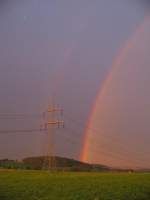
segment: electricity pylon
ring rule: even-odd
[[[54,154],[53,149],[54,151],[54,140],[53,142],[54,131],[55,129],[53,128],[59,128],[64,127],[64,121],[62,119],[63,113],[63,109],[60,108],[55,106],[50,106],[47,111],[48,117],[46,120],[45,126],[45,130],[47,134],[47,156],[45,157],[44,164],[44,168],[45,168],[49,170],[55,170],[56,168],[56,163]]]

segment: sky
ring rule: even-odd
[[[0,113],[15,113],[32,114],[45,112],[50,104],[52,96],[55,104],[61,106],[64,110],[65,129],[54,130],[54,154],[79,159],[83,147],[85,130],[92,109],[96,98],[111,68],[113,61],[120,50],[149,12],[149,1],[144,1],[136,0],[132,1],[120,0],[96,0],[92,1],[88,0],[78,0],[74,1],[66,0],[61,1],[35,0],[13,0],[0,1],[0,92]],[[0,134],[0,157],[19,158],[27,156],[44,154],[46,146],[46,134],[41,133],[37,134],[29,134],[25,133],[17,134]],[[38,128],[43,123],[43,119],[35,119],[28,118],[24,119],[0,119],[0,128],[1,130]]]

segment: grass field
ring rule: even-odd
[[[0,200],[150,200],[150,174],[139,174],[131,173],[133,174],[121,173],[61,173],[63,172],[54,173],[35,171],[16,171],[0,170]]]

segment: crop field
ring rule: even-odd
[[[60,172],[56,173],[45,172],[41,171],[1,170],[0,173],[0,200],[150,200],[150,174],[142,173],[105,173],[64,173]]]

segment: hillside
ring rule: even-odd
[[[25,158],[21,161],[5,159],[0,160],[0,168],[13,169],[24,169],[43,170],[49,170],[64,171],[68,171],[95,172],[119,172],[150,172],[150,169],[145,169],[139,168],[135,169],[119,168],[113,168],[108,166],[97,164],[91,164],[82,162],[77,160],[61,157],[57,156],[51,157],[41,156],[37,156],[39,157],[29,157]]]
[[[82,162],[72,159],[61,157],[56,156],[54,157],[49,157],[41,156],[39,157],[29,157],[22,160],[24,161],[22,161],[25,165],[30,166],[34,169],[40,169],[44,168],[46,169],[50,168],[63,171],[106,171],[110,170],[110,168],[106,166],[102,165],[95,165]]]

